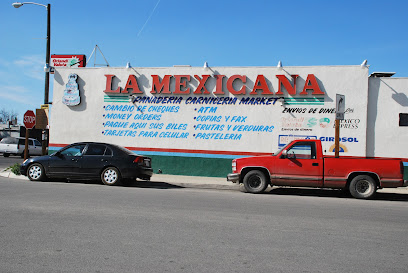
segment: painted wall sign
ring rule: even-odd
[[[214,75],[208,75],[201,67],[135,68],[111,68],[56,69],[54,88],[53,109],[51,117],[50,149],[56,149],[65,144],[80,141],[93,141],[114,143],[128,148],[137,153],[152,156],[155,168],[159,168],[165,173],[192,175],[223,176],[230,171],[231,159],[249,155],[270,155],[295,137],[323,139],[323,148],[331,154],[330,148],[336,109],[335,100],[336,93],[352,90],[348,96],[347,119],[342,122],[347,129],[342,131],[343,144],[348,144],[342,151],[348,155],[364,155],[365,149],[367,110],[368,71],[358,66],[348,66],[320,67],[287,67],[284,72],[274,67],[226,67],[212,68]],[[81,104],[74,108],[64,106],[64,95],[71,85],[69,76],[75,72],[81,80],[77,89],[81,91]]]
[[[70,74],[68,77],[68,82],[66,85],[62,99],[63,104],[70,106],[74,106],[80,104],[80,93],[77,82],[77,74]]]
[[[81,54],[73,55],[58,55],[54,54],[52,55],[51,56],[51,66],[54,67],[70,67],[74,68],[79,67],[85,67],[86,65],[86,56]]]
[[[233,95],[247,95],[248,91],[250,95],[272,95],[274,94],[268,84],[264,75],[257,75],[255,82],[251,90],[248,89],[246,84],[248,79],[247,75],[233,75],[229,77],[222,75],[214,75],[214,78],[209,75],[194,75],[194,78],[190,75],[165,75],[161,77],[158,75],[151,75],[152,83],[150,93],[155,94],[172,95],[170,94],[185,95],[195,94],[198,95],[208,95],[212,93],[206,88],[207,81],[212,81],[216,83],[212,94],[217,95],[225,95],[227,91]],[[113,87],[113,80],[116,76],[112,74],[106,74],[106,89],[103,91],[108,94],[145,94],[141,90],[136,75],[129,75],[126,84],[123,88],[119,86]],[[284,95],[283,89],[285,93],[293,96],[297,94],[296,80],[300,75],[291,75],[293,84],[285,75],[276,75],[276,78],[279,80],[276,95]],[[314,74],[308,74],[303,86],[302,90],[298,95],[302,96],[313,95],[326,95],[321,90],[316,78]],[[199,83],[196,88],[187,87],[192,80],[194,80]],[[174,88],[171,90],[171,81],[173,81]],[[223,84],[226,84],[226,91],[223,87]],[[239,88],[235,87],[239,84]]]

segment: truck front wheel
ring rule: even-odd
[[[245,191],[251,193],[261,193],[266,189],[268,185],[267,180],[264,173],[262,171],[256,170],[252,170],[245,175],[243,181]]]
[[[371,198],[375,195],[377,188],[376,182],[375,182],[373,178],[367,175],[359,175],[352,179],[352,180],[349,187],[350,192],[353,197],[360,199],[367,199]]]

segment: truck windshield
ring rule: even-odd
[[[280,148],[274,153],[271,155],[275,155],[274,156],[278,154],[285,148],[286,148],[287,145],[284,146]]]

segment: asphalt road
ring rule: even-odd
[[[15,156],[3,157],[3,154],[0,154],[0,171],[13,165],[16,163],[23,164],[21,163],[25,160],[19,156]]]
[[[245,194],[238,191],[197,189],[149,185],[126,187],[109,187],[96,183],[34,182],[0,177],[0,263],[2,272],[322,272],[406,272],[408,265],[408,239],[406,235],[408,224],[408,203],[404,201],[372,200],[361,200],[323,196],[265,194],[259,195]]]

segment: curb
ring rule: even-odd
[[[140,185],[149,185],[149,183],[162,184],[164,188],[166,184],[178,187],[189,188],[211,189],[226,190],[240,190],[240,185],[227,181],[226,178],[214,177],[203,177],[187,176],[175,175],[157,174],[153,174],[151,181],[140,181],[134,182]],[[386,188],[377,190],[380,193],[387,193],[408,194],[408,187],[401,187],[399,188]],[[27,177],[23,175],[16,175],[10,171],[2,170],[0,173],[0,177],[10,178],[29,181]]]
[[[4,170],[0,172],[0,177],[10,178],[24,180],[30,180],[25,176],[21,175],[17,175],[9,171],[6,171]]]

